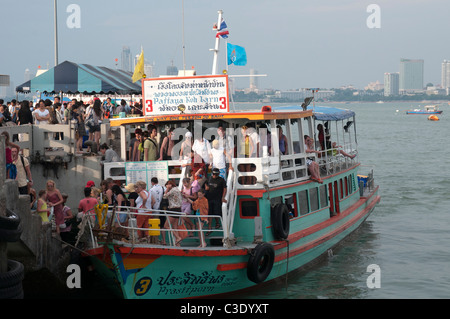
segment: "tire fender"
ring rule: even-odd
[[[273,246],[268,243],[259,243],[252,251],[249,258],[247,266],[247,275],[248,279],[256,283],[263,282],[267,278],[271,271],[274,263],[275,252]]]

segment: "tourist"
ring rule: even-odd
[[[165,194],[164,192],[163,198],[167,198],[169,203],[168,208],[169,211],[177,212],[181,212],[182,198],[181,192],[173,181],[169,180],[165,185],[166,189]],[[186,229],[183,222],[178,217],[168,216],[164,228],[169,229],[182,229],[180,230]],[[181,240],[187,237],[187,231],[174,231],[175,243],[176,246],[180,246]]]
[[[71,120],[74,125],[75,129],[76,147],[77,154],[78,153],[83,153],[83,136],[86,135],[86,131],[83,116],[83,112],[81,108],[79,107],[78,103],[72,105],[72,120]]]
[[[128,160],[132,162],[139,161],[140,161],[140,156],[139,145],[141,141],[142,131],[140,128],[136,128],[135,131],[130,140],[128,156]]]
[[[320,144],[321,150],[325,150],[325,136],[324,129],[322,124],[318,124],[317,126],[318,134],[318,139]]]
[[[157,135],[157,130],[155,126],[153,125],[149,125],[149,130],[148,128],[149,136],[149,137],[144,140],[143,149],[144,147],[144,161],[156,161],[158,157],[158,145],[156,139],[155,139]]]
[[[50,117],[50,113],[48,109],[46,107],[44,100],[40,100],[39,103],[39,108],[34,111],[35,124],[39,125],[42,124],[49,124]]]
[[[183,185],[182,192],[181,190],[182,198],[181,212],[187,215],[192,215],[192,209],[191,202],[188,200],[196,200],[197,198],[197,193],[199,189],[198,185],[195,189],[192,185],[192,182],[190,178],[184,178],[182,181]],[[194,225],[190,217],[185,217],[184,220],[186,224],[187,228],[192,230],[194,227]]]
[[[12,99],[9,108],[9,113],[11,117],[11,121],[14,123],[17,123],[19,107],[19,105],[17,105],[17,101],[14,99]]]
[[[161,145],[160,152],[158,160],[172,160],[172,151],[175,144],[173,137],[174,137],[173,128],[169,128],[167,135],[163,140]]]
[[[152,209],[157,215],[158,213],[158,217],[160,220],[160,225],[164,225],[166,220],[166,216],[165,216],[158,211],[163,209],[161,205],[163,198],[164,190],[163,186],[159,185],[159,181],[157,177],[152,177],[151,180],[151,185],[150,191],[152,198],[153,200],[154,198],[154,202],[152,205]],[[162,234],[164,239],[165,237],[165,233],[163,232]]]
[[[341,145],[339,145],[335,142],[331,142],[330,139],[330,135],[327,135],[326,137],[326,141],[327,149],[332,150],[332,155],[335,156],[338,154],[340,154],[351,159],[352,159],[357,156],[355,155],[357,154],[349,154],[344,151],[343,150]]]
[[[156,177],[152,177],[151,180],[152,188],[151,186],[150,191],[152,195],[152,197],[155,201],[151,208],[154,210],[160,210],[160,206],[163,196],[164,192],[164,188],[160,185],[158,183],[158,178]]]
[[[193,180],[200,180],[204,178],[202,177],[206,178],[206,165],[202,157],[198,154],[193,151],[195,150],[191,150],[191,156],[190,163],[186,163],[182,164],[182,167],[189,167],[190,171],[190,175]]]
[[[281,125],[277,125],[279,142],[279,150],[282,155],[287,155],[288,153],[288,143],[287,138],[283,133],[283,131]]]
[[[62,224],[64,224],[64,218],[62,210],[63,209],[63,205],[62,205],[64,201],[60,192],[56,187],[55,182],[52,180],[48,180],[46,184],[47,196],[47,202],[49,207],[53,207],[53,213],[55,217],[56,231],[59,235]]]
[[[91,187],[91,197],[97,200],[97,203],[99,204],[103,203],[101,201],[101,189],[95,187]]]
[[[77,217],[78,220],[83,219],[83,217],[87,214],[92,216],[91,218],[91,222],[95,222],[95,213],[94,208],[97,204],[98,206],[98,201],[94,198],[91,196],[92,190],[90,187],[85,187],[84,190],[84,195],[85,197],[79,201],[78,210],[78,212],[83,214],[78,214]]]
[[[209,215],[217,215],[222,216],[222,204],[227,202],[225,198],[227,189],[226,181],[220,176],[220,172],[218,168],[214,168],[212,172],[212,176],[209,178],[205,184],[205,188],[208,192],[207,196],[208,200],[209,210]],[[220,227],[218,218],[216,218],[216,228]],[[209,229],[211,229],[211,223],[209,223]]]
[[[70,121],[73,120],[73,102],[69,102],[64,108],[63,116],[63,120],[64,124],[69,124]]]
[[[33,115],[30,109],[29,101],[25,100],[21,102],[21,106],[18,112],[18,120],[17,124],[20,125],[29,124],[33,124]]]
[[[209,141],[204,138],[200,137],[196,139],[195,140],[192,149],[197,154],[201,156],[206,165],[209,165],[210,160],[210,156],[211,146]],[[205,170],[205,177],[207,172]]]
[[[208,225],[208,220],[207,216],[209,212],[209,206],[207,198],[205,196],[205,190],[201,188],[198,192],[198,197],[194,202],[192,199],[188,199],[188,200],[192,205],[193,210],[195,211],[195,215],[205,216],[200,218],[199,228],[200,232],[201,243],[199,247],[206,247],[206,243],[204,237],[203,228],[207,223]]]
[[[98,146],[100,141],[101,129],[100,124],[103,119],[103,112],[100,101],[97,97],[94,101],[93,105],[86,113],[86,126],[88,127],[89,133],[89,141],[94,141]]]
[[[222,147],[220,147],[220,145],[219,140],[214,140],[212,143],[212,148],[210,152],[210,161],[212,168],[218,168],[220,172],[220,176],[226,180],[227,173],[226,170],[226,157],[230,161],[229,155],[226,150]]]
[[[320,171],[319,166],[314,160],[314,158],[308,157],[306,160],[306,165],[307,163],[308,170],[311,176],[311,180],[315,181],[319,183],[323,183],[323,181],[320,177]],[[307,135],[304,136],[305,143],[305,147],[306,153],[317,154],[321,154],[321,152],[319,151],[314,150],[313,141],[314,140]]]
[[[136,200],[136,208],[138,208],[136,216],[137,228],[148,228],[148,221],[150,217],[152,206],[154,204],[154,200],[151,195],[151,193],[146,190],[147,186],[145,182],[141,181],[137,181],[135,184],[135,189],[139,196]],[[147,237],[147,231],[142,230],[138,230],[138,238],[143,239]]]
[[[135,184],[133,183],[129,183],[124,187],[128,193],[129,193],[127,198],[131,207],[136,207],[136,200],[139,196],[137,192],[135,190]]]
[[[39,216],[41,217],[43,223],[44,222],[49,222],[48,216],[50,215],[50,209],[47,207],[46,190],[40,190],[38,195],[39,197],[37,203],[37,207],[36,211]]]
[[[191,158],[192,142],[192,133],[190,132],[186,132],[185,134],[185,138],[181,145],[180,152],[180,160],[187,160]]]
[[[100,147],[100,151],[104,156],[104,160],[101,162],[103,163],[116,162],[121,162],[122,160],[114,150],[109,148],[107,144],[105,143],[103,143]]]
[[[253,157],[258,157],[258,155],[260,152],[260,138],[254,126],[254,124],[249,124],[248,127],[247,133],[250,138],[252,142],[253,146],[252,152],[250,153],[250,157],[255,158]]]
[[[31,187],[29,187],[29,192],[28,190],[30,197],[30,210],[32,211],[36,211],[37,209],[37,195],[35,189]]]
[[[5,108],[4,105],[0,105],[0,126],[3,126],[6,122],[5,116],[4,113]]]
[[[111,178],[107,178],[107,179],[102,181],[100,187],[101,185],[101,189],[102,199],[101,197],[102,203],[107,204],[111,206],[113,205],[113,194],[111,189],[114,183],[114,182]]]
[[[225,130],[223,126],[219,126],[217,130],[218,136],[217,140],[219,141],[219,148],[223,148],[226,152],[226,161],[227,159],[226,167],[227,167],[226,171],[228,171],[228,167],[231,167],[232,170],[232,165],[231,161],[234,156],[234,144],[233,137],[226,134]]]
[[[130,207],[130,204],[122,190],[120,186],[116,185],[113,185],[111,189],[114,197],[113,202],[116,206],[116,212],[117,218],[120,224],[121,225],[118,224],[116,219],[115,218],[114,224],[117,230],[121,232],[125,229],[120,226],[124,226],[128,219],[129,215],[128,212],[127,214],[128,209],[124,207]]]
[[[6,178],[9,179],[16,179],[17,173],[17,168],[15,164],[13,164],[12,151],[13,147],[20,151],[20,147],[16,144],[11,142],[9,134],[6,130],[1,133],[5,138],[5,145],[6,167]]]
[[[62,240],[70,244],[74,244],[75,240],[71,235],[72,225],[72,221],[73,217],[74,217],[70,208],[66,204],[68,196],[66,193],[62,193],[63,202],[63,206],[62,213],[63,213],[64,223],[61,225],[60,234]]]
[[[11,152],[12,164],[14,164],[17,173],[15,178],[18,183],[18,188],[19,194],[24,195],[28,195],[28,186],[32,187],[33,183],[32,176],[30,166],[28,160],[21,155],[19,155],[19,147],[12,147]]]

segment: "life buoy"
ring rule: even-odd
[[[276,239],[287,239],[289,234],[290,227],[289,210],[285,204],[280,203],[272,208],[271,213],[271,219],[273,234]]]
[[[248,279],[256,283],[259,283],[265,280],[271,272],[274,262],[275,253],[272,245],[268,243],[260,243],[252,250],[247,266],[247,275]]]

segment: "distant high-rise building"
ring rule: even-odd
[[[146,76],[146,78],[150,78],[154,77],[153,70],[153,65],[149,64],[145,64],[144,62],[144,73]]]
[[[123,46],[121,56],[121,69],[125,71],[131,72],[132,70],[132,61],[130,48],[127,46]]]
[[[33,77],[33,75],[29,69],[26,69],[24,75],[24,81],[26,82],[32,79]]]
[[[399,95],[399,73],[385,73],[384,76],[384,96],[395,96]]]
[[[254,69],[250,69],[250,91],[257,91],[258,89],[258,77],[253,75],[257,75],[258,73],[258,71]]]
[[[178,69],[177,67],[173,65],[173,60],[172,63],[169,67],[168,65],[167,68],[166,75],[173,76],[179,75],[178,74]]]
[[[424,90],[424,59],[400,59],[399,86],[399,90],[403,92],[415,92]]]
[[[444,89],[448,92],[450,88],[450,61],[446,60],[444,60],[442,64],[441,75],[441,85],[442,89]]]

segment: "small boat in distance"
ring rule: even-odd
[[[408,110],[407,109],[406,114],[441,114],[443,111],[439,109],[438,105],[428,105],[423,108],[425,109],[418,109]]]

